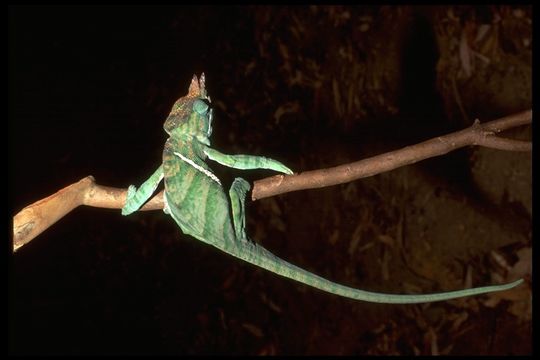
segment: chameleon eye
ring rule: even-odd
[[[203,115],[207,112],[209,107],[207,103],[202,100],[198,99],[194,101],[193,106],[193,110],[197,112],[198,114]]]

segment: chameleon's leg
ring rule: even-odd
[[[293,174],[293,171],[279,161],[260,156],[244,155],[229,155],[221,153],[220,152],[209,147],[205,147],[204,152],[209,158],[225,166],[233,168],[245,170],[250,169],[269,169],[288,174]]]
[[[250,185],[247,181],[242,178],[236,178],[233,182],[229,191],[229,195],[231,200],[232,216],[233,223],[237,241],[238,240],[243,240],[247,239],[245,232],[245,201],[246,193],[250,190]]]
[[[163,178],[163,169],[162,164],[150,177],[150,178],[143,183],[138,190],[133,184],[129,186],[125,204],[122,210],[122,215],[128,215],[138,210],[150,197],[153,194],[160,182]]]

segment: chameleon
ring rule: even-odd
[[[210,138],[212,131],[213,112],[210,99],[205,88],[204,72],[199,79],[194,74],[187,94],[176,101],[163,126],[168,136],[164,147],[161,166],[137,189],[134,185],[129,185],[125,204],[122,209],[122,215],[128,215],[138,210],[156,190],[160,182],[164,179],[164,213],[170,215],[184,233],[242,260],[282,276],[330,293],[357,300],[378,303],[408,304],[440,301],[497,291],[507,290],[521,283],[522,279],[506,284],[489,286],[446,292],[427,294],[390,294],[366,291],[350,287],[333,282],[279,258],[249,238],[246,233],[245,218],[245,198],[251,184],[239,177],[234,179],[227,195],[219,179],[207,164],[208,159],[228,167],[245,170],[252,169],[268,169],[284,174],[290,175],[294,172],[279,161],[260,156],[223,154],[211,147]]]

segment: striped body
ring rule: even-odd
[[[171,137],[166,142],[163,154],[163,167],[166,202],[172,216],[181,228],[184,233],[191,235],[202,241],[212,244],[222,243],[224,247],[233,240],[234,234],[229,207],[229,201],[220,183],[207,174],[212,174],[211,170],[204,161],[206,157],[197,141],[187,141],[179,138]],[[184,160],[189,159],[191,163]]]
[[[518,285],[522,280],[507,284],[440,293],[413,295],[397,295],[364,291],[335,283],[296,266],[279,258],[249,239],[245,233],[244,199],[250,187],[246,181],[240,178],[235,179],[227,195],[224,190],[220,181],[206,163],[208,158],[223,165],[240,169],[250,169],[265,168],[289,174],[293,172],[278,161],[264,157],[245,155],[225,155],[210,147],[212,112],[204,85],[204,77],[199,81],[194,77],[187,95],[176,102],[164,125],[164,130],[170,135],[164,147],[162,164],[138,190],[132,185],[129,187],[126,202],[122,210],[122,215],[127,215],[139,209],[155,190],[160,181],[164,178],[165,188],[164,196],[165,202],[164,211],[172,216],[183,232],[236,257],[277,274],[300,282],[327,292],[358,300],[381,303],[420,303],[444,300],[508,289]]]

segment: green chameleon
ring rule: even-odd
[[[187,95],[177,100],[163,126],[169,137],[165,144],[162,164],[138,190],[132,184],[128,190],[126,202],[122,210],[122,215],[128,215],[138,210],[155,191],[160,181],[164,178],[164,212],[172,216],[182,231],[231,255],[277,274],[300,282],[327,292],[358,300],[380,303],[417,303],[439,301],[461,297],[509,289],[520,284],[522,280],[502,285],[482,287],[449,292],[417,295],[388,294],[364,291],[335,283],[282,260],[248,238],[245,232],[245,197],[250,188],[249,183],[240,177],[234,180],[227,196],[218,177],[214,174],[206,162],[208,158],[228,167],[239,169],[268,169],[287,174],[294,174],[291,170],[278,161],[260,156],[240,155],[225,155],[211,148],[209,138],[212,132],[212,111],[205,87],[204,73],[199,80],[194,75]]]

